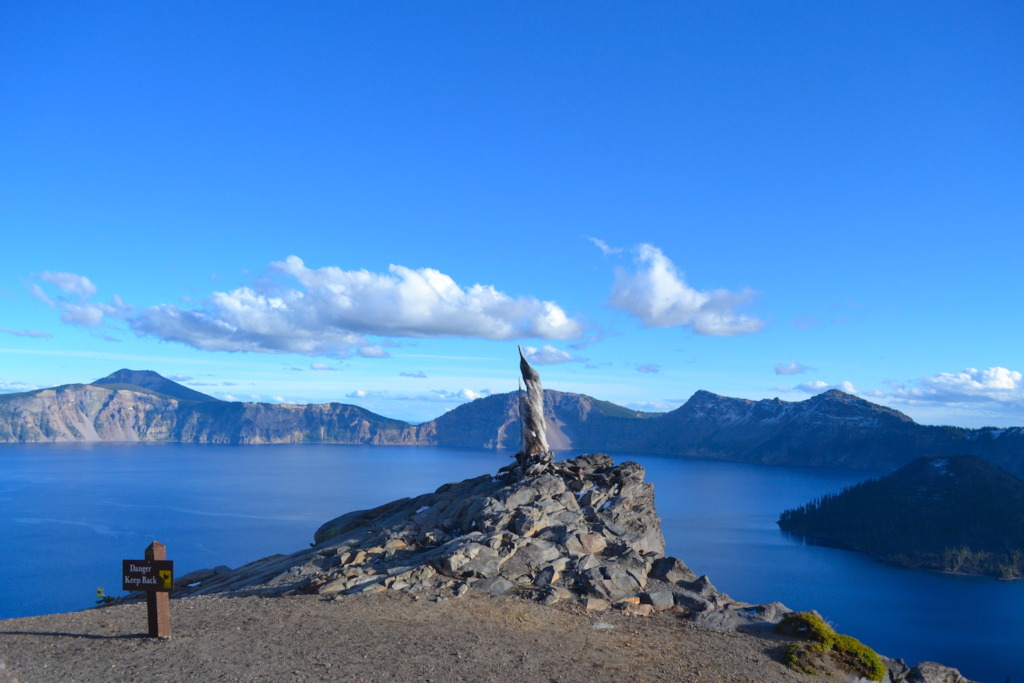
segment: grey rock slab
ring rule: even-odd
[[[655,560],[652,564],[649,576],[654,579],[665,581],[669,583],[676,584],[680,582],[693,582],[699,577],[680,560],[674,557],[664,557]]]
[[[669,590],[657,590],[643,593],[641,597],[642,601],[653,606],[655,610],[661,611],[669,609],[675,606],[675,600],[673,592]]]
[[[909,671],[906,678],[906,683],[970,683],[966,678],[961,675],[958,669],[946,666],[933,662],[927,661],[923,661]]]
[[[471,587],[476,590],[496,595],[503,595],[514,589],[515,585],[510,581],[500,576],[495,576],[488,578],[479,580],[472,583]]]

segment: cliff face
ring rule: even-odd
[[[119,441],[164,440],[172,433],[177,418],[178,400],[141,392],[114,390],[88,385],[68,385],[60,387],[4,397],[0,407],[0,440],[8,442],[27,441]]]
[[[233,443],[246,444],[328,442],[358,444],[417,444],[415,429],[405,422],[385,418],[355,406],[338,404],[300,406],[217,401],[187,401],[119,383],[96,385],[71,385],[0,397],[0,442],[89,441],[176,441],[196,443]]]
[[[262,403],[199,403],[180,411],[181,419],[175,430],[171,440],[198,443],[228,443],[251,444],[286,443],[325,443],[417,445],[410,424],[401,421],[388,419],[356,406],[335,403],[315,405],[281,405]]]
[[[777,465],[816,466],[891,471],[921,456],[978,455],[1019,476],[1024,476],[1024,429],[968,429],[919,425],[902,413],[835,390],[800,402],[735,399],[699,390],[686,404],[666,414],[642,413],[584,395],[547,390],[544,395],[549,444],[557,450],[654,453]],[[385,445],[435,445],[444,447],[518,449],[521,439],[516,392],[485,397],[460,406],[432,421],[417,426],[384,417],[355,406],[335,403],[319,405],[282,405],[218,401],[151,373],[121,371],[93,385],[71,385],[18,394],[0,395],[0,441],[169,441],[249,444],[314,442]],[[124,383],[132,379],[144,381],[144,387]]]

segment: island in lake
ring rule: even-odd
[[[920,458],[887,476],[860,483],[837,494],[829,494],[798,508],[784,511],[777,523],[783,530],[806,537],[814,541],[867,553],[891,563],[910,568],[1014,578],[1024,577],[1024,481],[975,456]]]

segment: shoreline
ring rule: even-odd
[[[786,534],[800,539],[807,544],[828,548],[853,552],[870,558],[882,564],[899,569],[911,571],[919,571],[958,577],[985,579],[1000,581],[1016,581],[1024,579],[1024,576],[1003,577],[995,574],[954,571],[925,566],[920,566],[901,563],[881,555],[865,550],[860,549],[827,536],[819,536],[797,532],[786,529],[780,529]]]

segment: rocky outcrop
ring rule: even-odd
[[[789,611],[782,605],[755,606],[737,602],[716,590],[707,577],[697,577],[680,559],[664,556],[664,541],[654,505],[654,493],[642,466],[629,462],[616,466],[608,455],[592,454],[557,463],[554,472],[528,478],[510,470],[443,486],[433,493],[394,501],[374,509],[352,512],[325,523],[314,535],[315,547],[292,555],[270,557],[232,572],[215,571],[196,584],[196,576],[185,577],[180,594],[257,591],[264,594],[315,593],[329,597],[372,591],[394,590],[434,599],[457,597],[469,590],[518,595],[549,603],[572,600],[596,611],[617,608],[639,616],[669,609],[696,618],[709,627],[731,629],[775,622]]]
[[[925,661],[920,663],[906,674],[903,680],[894,679],[894,683],[929,683],[972,683],[961,675],[957,669],[932,662]]]
[[[619,610],[639,618],[665,612],[714,630],[766,633],[793,611],[778,602],[758,605],[737,601],[718,591],[706,576],[697,576],[681,559],[665,555],[664,542],[654,503],[653,485],[645,481],[644,467],[629,461],[616,466],[607,454],[591,454],[556,463],[553,472],[525,478],[512,466],[499,473],[444,485],[432,493],[393,501],[373,509],[350,512],[325,523],[315,533],[313,547],[290,555],[265,558],[235,570],[224,567],[192,573],[177,579],[175,597],[218,593],[273,596],[316,593],[329,601],[368,592],[397,591],[428,600],[456,599],[471,591],[536,600],[546,604],[572,603],[593,612]],[[883,659],[890,683],[963,683],[956,670],[926,662],[912,669],[899,660]]]

